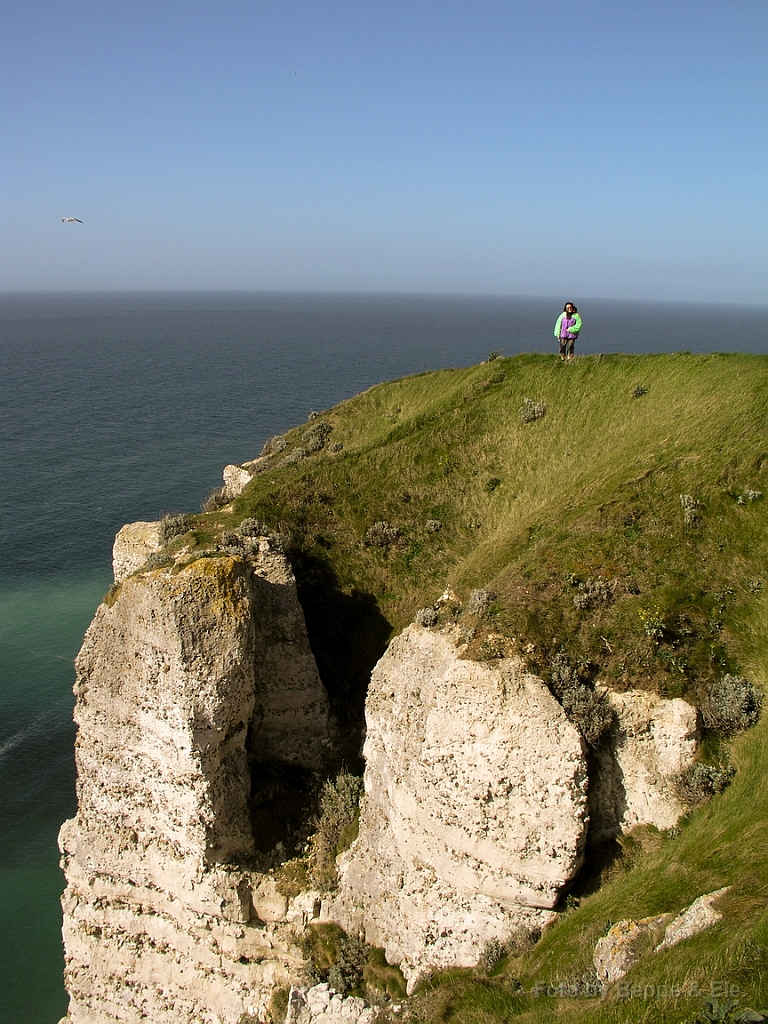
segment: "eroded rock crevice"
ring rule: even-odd
[[[113,603],[100,606],[78,657],[76,691],[78,814],[62,828],[60,840],[67,886],[63,899],[69,1017],[73,1024],[137,1020],[233,1024],[243,1015],[263,1016],[274,986],[295,980],[301,967],[289,905],[268,874],[253,870],[264,837],[254,833],[252,778],[260,763],[281,761],[296,772],[320,771],[334,740],[327,696],[312,657],[292,573],[285,558],[265,541],[247,557],[222,556],[125,577]]]
[[[600,748],[591,751],[546,685],[517,658],[470,661],[459,634],[412,625],[390,643],[372,671],[365,701],[365,785],[357,839],[338,861],[338,889],[287,896],[270,870],[303,849],[311,799],[318,783],[359,741],[363,678],[381,651],[388,625],[366,594],[342,595],[317,567],[302,582],[313,627],[309,633],[289,560],[264,537],[239,553],[216,552],[214,557],[177,556],[159,569],[139,571],[160,544],[152,523],[121,530],[115,545],[116,594],[98,610],[77,660],[76,692],[78,811],[60,836],[67,887],[62,901],[71,1024],[148,1021],[164,1024],[237,1024],[243,1016],[264,1019],[274,988],[300,982],[303,960],[294,940],[309,920],[332,921],[385,950],[390,963],[399,963],[411,987],[426,970],[476,964],[486,942],[541,929],[581,870],[591,842],[605,842],[641,823],[668,829],[683,812],[672,779],[693,760],[699,738],[696,709],[644,693],[608,694],[615,722]],[[347,646],[322,630],[337,611]],[[351,712],[340,728],[331,711],[352,695]],[[331,698],[321,680],[315,654],[331,680]]]

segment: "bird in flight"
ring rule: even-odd
[[[70,223],[72,222],[83,223],[80,219],[73,217],[63,217],[62,219],[62,223]]]

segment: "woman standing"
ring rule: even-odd
[[[582,321],[576,307],[573,303],[567,302],[555,325],[554,335],[559,341],[559,353],[562,361],[569,361],[573,360],[575,341],[582,326]]]

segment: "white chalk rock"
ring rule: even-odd
[[[412,625],[393,641],[373,672],[366,705],[365,786],[358,839],[340,859],[340,892],[323,907],[323,916],[340,922],[351,934],[363,930],[368,941],[385,948],[389,962],[399,963],[411,986],[424,968],[475,964],[487,939],[502,938],[514,927],[540,925],[581,865],[587,822],[586,765],[581,738],[543,682],[527,672],[517,658],[482,664],[460,659],[451,637]]]
[[[606,744],[591,756],[589,804],[591,822],[590,842],[598,842],[613,838],[639,824],[651,824],[663,830],[675,825],[686,809],[675,792],[674,777],[693,762],[701,736],[696,708],[681,699],[666,699],[644,691],[629,691],[624,693],[609,692],[608,697],[616,713],[616,720]]]

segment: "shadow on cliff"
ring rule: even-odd
[[[364,706],[372,669],[383,654],[390,639],[393,627],[381,612],[374,595],[354,589],[349,593],[344,592],[331,565],[319,556],[294,548],[287,553],[297,580],[298,596],[304,612],[310,644],[339,727],[339,745],[336,762],[356,774],[362,774],[363,764],[361,753],[364,725]]]

